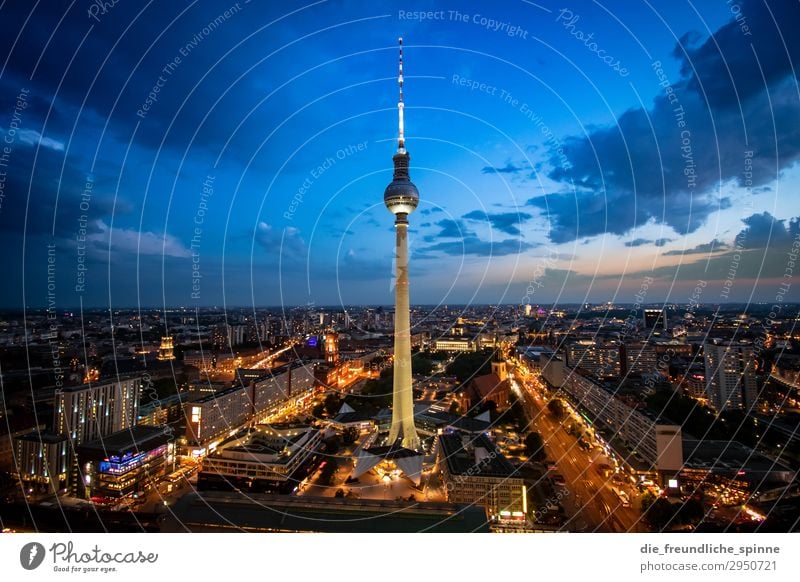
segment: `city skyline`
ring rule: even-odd
[[[646,302],[686,303],[700,280],[705,283],[703,303],[775,301],[800,245],[800,223],[791,203],[798,184],[799,141],[790,129],[800,110],[791,64],[798,42],[774,26],[792,20],[797,6],[742,2],[736,14],[729,5],[607,8],[582,3],[568,10],[551,2],[519,7],[464,5],[435,8],[413,1],[401,9],[327,3],[291,11],[245,3],[187,11],[166,34],[148,33],[137,8],[120,4],[101,14],[67,13],[36,12],[41,27],[24,26],[25,9],[4,8],[4,48],[9,56],[0,78],[4,100],[0,131],[12,150],[5,155],[0,230],[11,279],[0,294],[0,307],[68,307],[391,304],[392,290],[391,234],[378,197],[390,173],[384,162],[392,147],[394,38],[404,34],[415,88],[407,137],[421,161],[414,179],[428,193],[408,234],[414,286],[410,304],[629,303],[649,278]],[[49,245],[53,246],[54,296],[48,296]],[[167,22],[182,9],[161,7]],[[796,286],[780,296],[797,302]]]

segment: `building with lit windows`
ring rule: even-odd
[[[447,337],[434,340],[434,350],[438,351],[455,352],[473,352],[477,350],[477,344],[474,342],[466,338]]]
[[[527,489],[523,480],[512,465],[498,450],[485,434],[469,434],[452,431],[439,436],[437,464],[443,480],[447,501],[451,503],[477,505],[485,508],[490,519],[514,518],[524,522],[527,514]]]
[[[172,432],[160,427],[136,426],[93,441],[82,445],[78,451],[78,459],[83,475],[83,495],[95,501],[114,501],[134,494],[147,493],[168,470],[175,453],[171,448]]]
[[[158,352],[157,359],[160,361],[171,361],[175,359],[174,352],[173,338],[170,336],[162,337],[160,346]]]
[[[15,474],[21,484],[27,492],[58,494],[66,490],[69,465],[69,448],[66,436],[36,431],[14,438],[16,462],[16,469]]]
[[[618,376],[620,372],[620,353],[619,344],[612,342],[604,343],[591,340],[581,340],[567,345],[566,351],[567,357],[567,364],[572,367],[580,367],[594,375],[600,377]]]
[[[648,309],[643,310],[642,322],[645,330],[660,331],[667,331],[667,320],[666,309],[663,308],[659,309]]]
[[[756,363],[753,345],[735,342],[704,343],[705,377],[708,402],[718,413],[726,409],[751,409],[755,406],[757,393],[756,372]]]
[[[59,389],[55,394],[54,424],[53,433],[66,435],[69,445],[70,469],[68,479],[68,484],[73,493],[77,492],[77,486],[83,481],[75,457],[75,452],[83,444],[135,426],[138,418],[143,376],[139,375],[121,376],[116,379]]]
[[[276,424],[272,425],[260,425],[254,428],[244,430],[222,443],[203,460],[198,479],[198,489],[234,489],[252,491],[263,491],[278,490],[289,493],[306,477],[317,456],[322,440],[320,431],[308,425],[298,424]]]
[[[94,439],[134,426],[137,420],[142,382],[142,376],[135,375],[111,380],[63,388],[55,392],[55,411],[54,432],[67,435],[74,447]]]
[[[254,370],[236,369],[238,384],[210,394],[184,404],[187,422],[186,427],[186,438],[193,455],[204,456],[209,445],[216,446],[216,441],[231,435],[246,425],[257,423],[276,413],[304,403],[314,395],[315,379],[313,366],[302,362],[295,362],[270,370]]]
[[[667,475],[679,470],[683,464],[681,427],[656,413],[636,404],[629,399],[625,398],[617,383],[600,381],[580,369],[569,369],[561,388],[581,412],[588,413],[594,423],[614,434],[614,440],[624,443],[629,452],[617,451],[624,460],[629,457],[640,458],[648,471],[655,471]]]
[[[198,447],[200,456],[205,453],[204,449],[206,445],[241,428],[252,416],[252,407],[250,394],[244,386],[237,386],[217,392],[185,405],[187,412],[186,437],[190,446]]]
[[[338,364],[339,359],[338,338],[338,334],[334,332],[327,332],[325,335],[324,345],[325,359],[328,364],[334,365]]]

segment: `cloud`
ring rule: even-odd
[[[255,240],[267,253],[267,260],[276,260],[281,254],[285,258],[296,260],[304,260],[307,255],[307,246],[298,229],[293,227],[286,227],[280,231],[263,221],[258,223],[255,234]]]
[[[521,240],[509,239],[498,241],[484,241],[473,234],[469,234],[459,241],[445,241],[420,249],[419,258],[433,258],[429,253],[442,252],[451,256],[475,255],[484,257],[514,255],[534,247],[534,245]]]
[[[93,232],[87,235],[86,239],[98,247],[108,248],[109,242],[112,250],[127,253],[183,258],[191,256],[191,251],[184,246],[178,238],[166,233],[160,233],[115,227],[111,228],[102,220],[96,220],[93,224]]]
[[[638,238],[633,240],[625,242],[625,246],[629,247],[633,247],[644,246],[642,245],[653,243],[654,241],[647,239],[642,238]]]
[[[490,214],[479,210],[475,210],[464,215],[463,218],[476,221],[489,221],[493,228],[510,235],[515,236],[520,236],[521,232],[518,225],[534,217],[531,214],[523,212],[513,212]]]
[[[726,250],[728,249],[728,245],[722,241],[715,239],[708,243],[700,244],[693,248],[684,250],[679,249],[668,251],[662,254],[665,256],[679,256],[697,254],[706,254]]]
[[[440,228],[439,234],[423,236],[423,240],[426,242],[432,242],[441,238],[459,238],[471,236],[475,236],[475,233],[467,228],[461,220],[455,220],[447,218],[434,223]]]
[[[658,95],[649,109],[635,108],[622,113],[614,126],[593,128],[585,135],[564,138],[562,146],[570,165],[560,164],[558,151],[550,150],[550,178],[570,189],[530,199],[528,203],[549,217],[551,241],[566,242],[607,232],[622,235],[649,221],[667,225],[682,235],[696,231],[714,211],[730,207],[731,201],[714,190],[723,182],[736,181],[742,187],[746,164],[752,163],[749,187],[758,188],[771,182],[800,158],[800,139],[795,128],[800,109],[791,63],[800,61],[800,40],[785,23],[800,21],[800,3],[779,3],[768,8],[755,0],[740,3],[754,34],[745,41],[737,23],[731,19],[696,48],[682,46],[689,38],[683,37],[673,53],[680,59],[681,76],[668,79],[676,101],[670,102],[663,93]],[[761,79],[762,66],[767,86]],[[775,29],[777,21],[785,30]]]
[[[736,247],[748,249],[755,249],[780,246],[787,244],[800,234],[800,217],[789,219],[787,227],[785,220],[777,219],[767,212],[755,214],[741,220],[746,226],[735,238]]]
[[[19,140],[28,145],[34,146],[38,145],[58,151],[64,151],[64,143],[52,138],[42,136],[42,134],[35,130],[31,129],[23,129],[18,132]]]
[[[514,174],[519,173],[525,171],[525,167],[515,165],[510,162],[508,162],[504,167],[486,166],[481,169],[482,173],[487,174],[496,174],[501,173]]]
[[[438,207],[428,207],[420,210],[419,213],[426,216],[435,213],[441,213],[445,211],[442,208]]]

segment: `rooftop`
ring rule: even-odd
[[[249,494],[247,498],[235,493],[207,492],[188,494],[180,499],[162,524],[162,532],[258,531],[376,533],[408,533],[425,532],[444,533],[489,532],[485,511],[480,507],[442,503],[336,498],[303,497],[262,494]]]
[[[168,442],[171,435],[162,427],[138,426],[123,430],[87,443],[80,447],[85,452],[95,452],[100,453],[104,456],[117,455],[121,456],[130,452],[135,453],[154,449]]]
[[[439,436],[441,452],[446,462],[451,475],[462,475],[494,477],[517,477],[517,472],[511,463],[498,451],[493,443],[484,434],[474,435],[469,435],[458,433],[452,433]]]

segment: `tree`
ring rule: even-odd
[[[412,374],[419,374],[425,376],[430,376],[433,371],[433,363],[429,358],[424,357],[420,354],[415,354],[412,358]]]
[[[491,372],[491,363],[494,352],[491,350],[482,350],[478,352],[466,353],[459,353],[446,369],[446,374],[455,376],[461,384],[466,383],[474,377],[484,375]]]
[[[657,531],[662,531],[672,520],[676,512],[676,507],[664,497],[659,497],[649,506],[645,514],[645,520]]]
[[[546,456],[543,439],[538,432],[531,432],[525,437],[524,444],[529,457],[535,460],[543,460]]]
[[[335,394],[331,393],[326,395],[324,402],[324,407],[329,416],[333,416],[338,412],[341,407],[341,399]]]
[[[460,414],[458,402],[454,400],[451,404],[449,410],[450,413],[455,415],[459,415]]]
[[[321,468],[319,480],[322,484],[326,485],[330,485],[336,472],[338,469],[338,463],[334,457],[328,457]]]
[[[547,407],[551,414],[560,420],[565,416],[566,411],[563,403],[559,398],[554,398],[547,403]]]
[[[355,442],[358,437],[359,433],[358,429],[354,427],[349,427],[344,431],[343,436],[343,441],[345,445],[349,445]]]
[[[312,415],[317,418],[322,418],[323,414],[324,414],[325,408],[324,404],[320,403],[314,406],[312,410]]]
[[[642,514],[645,514],[649,507],[654,503],[657,498],[653,493],[649,491],[645,491],[640,498],[640,505]]]
[[[683,524],[696,524],[704,517],[705,511],[702,502],[693,497],[682,504],[678,510],[677,515],[677,521]]]

